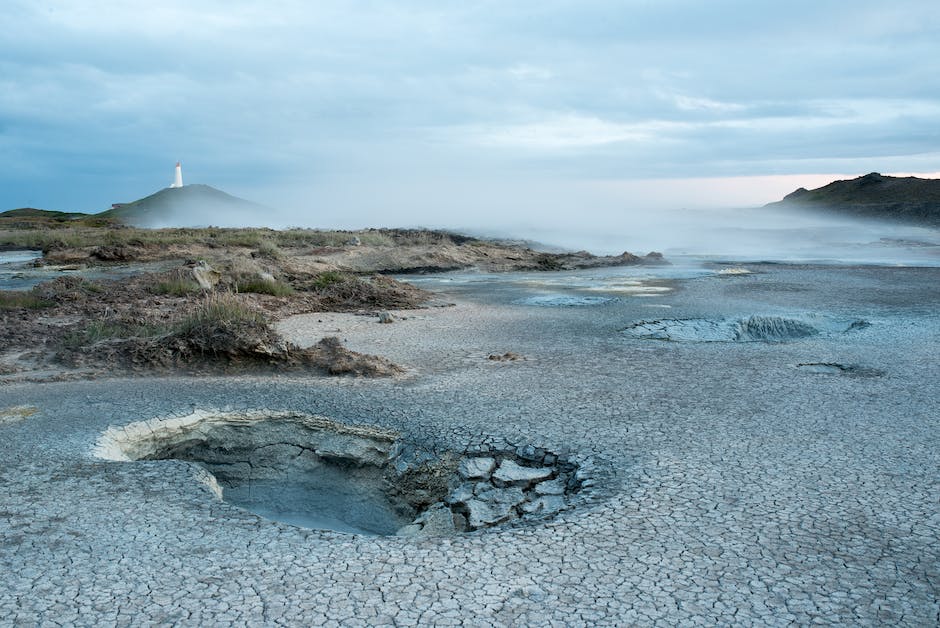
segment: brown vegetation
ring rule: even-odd
[[[270,327],[269,321],[291,313],[332,310],[356,311],[376,308],[417,307],[429,294],[386,277],[367,278],[343,274],[307,277],[294,288],[285,281],[257,276],[250,280],[246,266],[229,267],[214,287],[205,290],[193,277],[194,264],[159,273],[146,273],[120,281],[92,281],[73,276],[63,277],[41,284],[29,292],[0,291],[0,354],[30,351],[39,362],[70,367],[120,367],[140,371],[151,369],[227,370],[259,368],[320,370],[331,374],[392,375],[401,369],[379,358],[349,352],[332,339],[306,350],[287,343]]]
[[[352,352],[343,347],[337,338],[326,338],[312,348],[304,349],[285,341],[269,326],[263,313],[240,295],[222,293],[205,297],[180,320],[168,325],[143,325],[124,319],[102,322],[94,321],[61,338],[54,359],[68,366],[119,366],[133,370],[183,369],[189,371],[220,371],[224,372],[264,369],[315,369],[331,374],[347,374],[371,376],[387,376],[402,372],[401,368],[381,358]]]
[[[256,228],[179,228],[147,229],[102,222],[90,216],[78,219],[18,216],[0,216],[0,247],[17,247],[43,250],[46,264],[104,264],[202,259],[216,265],[231,257],[243,257],[278,266],[286,272],[309,273],[333,270],[360,274],[430,272],[472,268],[490,271],[530,270],[549,271],[643,263],[662,263],[661,257],[649,256],[641,258],[628,253],[617,256],[596,256],[584,251],[571,253],[539,252],[522,243],[495,242],[447,232],[410,229],[372,229],[356,231],[327,231],[311,229],[276,230]]]
[[[117,365],[134,370],[156,369],[313,368],[336,374],[389,375],[401,370],[380,358],[352,353],[330,337],[308,350],[287,344],[268,323],[291,314],[328,311],[373,313],[420,307],[433,296],[417,287],[396,280],[387,274],[473,268],[491,271],[538,270],[545,271],[639,263],[662,263],[661,256],[638,257],[628,254],[600,258],[587,253],[542,253],[522,244],[491,242],[439,231],[407,230],[324,231],[309,229],[141,229],[110,223],[99,218],[33,210],[16,211],[0,217],[0,247],[41,249],[45,256],[37,264],[129,267],[138,273],[119,280],[87,280],[75,276],[61,277],[28,291],[0,291],[0,372],[10,371],[27,354],[34,363],[102,367]]]

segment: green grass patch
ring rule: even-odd
[[[175,327],[175,332],[190,335],[203,333],[207,330],[222,328],[234,328],[245,325],[267,325],[262,313],[241,300],[235,295],[228,293],[222,293],[209,296]]]
[[[195,280],[179,277],[159,282],[151,287],[150,290],[153,294],[175,296],[186,296],[201,291],[201,287]]]
[[[312,286],[316,289],[322,289],[334,285],[347,282],[356,278],[350,274],[334,271],[327,271],[317,275],[312,282]]]
[[[363,246],[393,246],[397,238],[378,230],[354,231],[328,231],[312,229],[299,229],[275,230],[263,228],[176,228],[148,229],[93,222],[89,218],[79,221],[34,223],[23,223],[21,219],[0,220],[0,244],[47,251],[59,249],[89,248],[102,245],[156,247],[202,245],[212,248],[230,247],[255,249],[263,256],[277,255],[279,248],[330,247],[348,246],[357,237]],[[428,242],[440,240],[440,235],[428,235],[417,231],[405,240]]]
[[[283,257],[283,253],[277,243],[268,239],[263,239],[257,246],[256,254],[261,257],[276,260]]]
[[[281,297],[291,296],[295,290],[289,285],[281,281],[273,281],[260,278],[243,279],[236,282],[236,290],[240,293],[245,293],[264,294]]]
[[[65,347],[75,349],[93,345],[102,341],[135,338],[153,338],[167,333],[172,330],[165,325],[134,323],[117,320],[90,321],[84,328],[73,331],[64,337],[62,342]]]

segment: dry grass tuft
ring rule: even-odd
[[[14,291],[0,291],[0,310],[31,309],[40,309],[52,306],[52,303],[42,298],[34,292]]]

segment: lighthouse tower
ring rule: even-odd
[[[175,175],[173,183],[168,187],[173,188],[179,188],[183,187],[181,169],[181,164],[178,160],[175,167]]]

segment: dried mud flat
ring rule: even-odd
[[[17,419],[0,424],[4,446],[0,563],[4,576],[0,614],[14,624],[86,624],[490,625],[761,624],[935,625],[940,619],[940,517],[940,388],[934,341],[940,332],[940,273],[937,269],[774,267],[749,275],[688,279],[673,293],[590,308],[495,305],[485,283],[462,294],[455,307],[400,312],[390,325],[350,314],[289,316],[276,326],[283,338],[303,348],[329,331],[353,350],[381,355],[410,370],[400,379],[330,379],[297,375],[143,379],[4,385],[2,405]],[[107,428],[209,409],[232,412],[287,411],[319,415],[341,423],[393,430],[430,449],[458,452],[513,451],[524,445],[565,455],[594,470],[595,496],[544,522],[488,529],[444,538],[378,537],[319,531],[268,521],[216,498],[198,465],[181,460],[104,461],[92,453]],[[741,320],[755,315],[868,321],[869,325],[848,333],[806,334],[787,342],[653,342],[621,333],[631,324],[650,320],[650,305],[668,306],[670,321]],[[839,367],[820,372],[805,365],[850,365],[878,376],[843,376]],[[488,355],[523,355],[524,360],[492,361]]]

